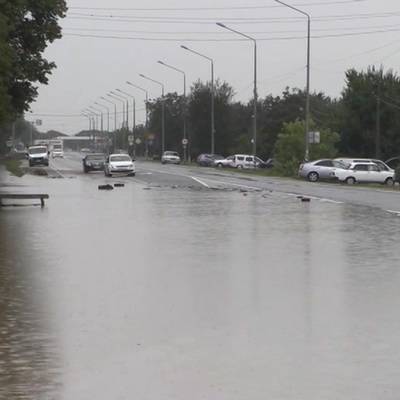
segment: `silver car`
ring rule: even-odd
[[[328,159],[323,159],[301,164],[299,168],[298,175],[309,180],[311,182],[316,182],[321,179],[338,179],[335,175],[335,170],[340,169],[346,169],[346,165],[339,161]]]
[[[162,164],[172,163],[173,164],[179,164],[181,163],[181,159],[178,153],[174,151],[165,151],[162,156],[161,161]]]

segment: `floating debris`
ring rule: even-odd
[[[104,185],[99,185],[98,188],[100,190],[112,190],[115,188],[112,185],[108,184]]]

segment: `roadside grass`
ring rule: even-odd
[[[24,176],[25,173],[22,167],[22,162],[21,160],[13,159],[2,159],[4,160],[0,160],[0,163],[3,164],[10,173],[15,176],[20,177]]]

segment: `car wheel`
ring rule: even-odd
[[[351,185],[356,183],[356,181],[354,177],[348,177],[345,181],[346,183]]]
[[[238,164],[237,169],[243,169],[243,165],[239,165]]]
[[[319,174],[316,172],[310,172],[307,177],[310,182],[317,182],[319,179]]]
[[[164,161],[161,162],[163,165],[167,163]]]
[[[89,172],[87,168],[84,168],[84,173],[88,173]]]
[[[394,184],[394,182],[393,178],[390,177],[386,179],[385,184],[391,186],[395,185]]]
[[[218,168],[222,168],[223,166],[223,164],[222,163],[218,163],[217,166]]]
[[[128,175],[134,177],[135,176],[135,172],[133,172]]]

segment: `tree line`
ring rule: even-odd
[[[48,45],[57,39],[61,38],[61,29],[58,23],[59,19],[65,17],[67,9],[65,0],[0,0],[0,141],[0,147],[9,136],[9,123],[14,121],[29,109],[29,105],[34,101],[38,94],[37,89],[38,84],[47,84],[49,75],[55,67],[54,63],[47,60],[43,57],[43,53]]]
[[[337,154],[355,157],[376,157],[385,159],[400,154],[400,79],[392,70],[386,71],[370,67],[365,71],[347,70],[345,85],[340,98],[332,98],[321,92],[313,92],[310,99],[311,109],[312,130],[321,132],[321,145],[310,145],[311,157],[332,157]],[[286,88],[279,96],[270,95],[260,99],[257,105],[258,113],[257,151],[259,156],[265,159],[277,156],[282,159],[294,157],[297,164],[304,156],[304,127],[306,94],[303,90]],[[149,104],[149,131],[159,133],[161,124],[161,103],[165,103],[165,132],[166,149],[182,152],[183,122],[183,113],[185,109],[188,123],[188,135],[190,139],[190,152],[193,157],[201,153],[209,153],[211,146],[211,119],[210,107],[211,89],[210,84],[197,81],[192,87],[186,102],[184,98],[176,93],[169,93],[162,99],[153,100]],[[237,153],[252,153],[252,133],[253,101],[245,103],[234,101],[235,91],[227,82],[216,81],[215,90],[215,145],[216,153],[227,155]],[[287,136],[293,136],[296,131],[297,139],[291,142]],[[158,149],[160,135],[156,135]]]

